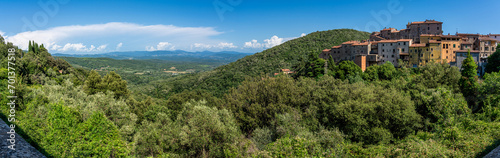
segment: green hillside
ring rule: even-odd
[[[288,41],[280,45],[240,59],[235,62],[219,67],[212,71],[195,74],[187,76],[184,76],[165,81],[165,83],[171,86],[173,93],[178,93],[184,90],[201,89],[207,90],[213,92],[215,96],[222,96],[229,88],[238,86],[247,77],[254,77],[263,74],[268,75],[277,72],[283,68],[289,68],[303,60],[307,60],[307,55],[311,52],[319,54],[323,50],[350,40],[364,40],[369,38],[370,33],[349,29],[336,29],[338,30],[320,31],[311,33],[303,37]]]

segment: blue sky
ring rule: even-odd
[[[445,34],[458,32],[477,33],[500,33],[500,13],[497,9],[500,5],[500,1],[428,1],[424,0],[340,1],[324,0],[312,1],[282,0],[275,1],[269,0],[181,0],[177,1],[157,0],[142,1],[136,0],[112,1],[96,0],[3,0],[0,12],[0,33],[7,40],[25,49],[29,40],[34,40],[47,46],[51,53],[90,54],[118,51],[156,50],[223,51],[258,52],[312,32],[344,28],[351,28],[369,32],[388,27],[403,29],[408,22],[432,19],[444,22],[443,29]]]

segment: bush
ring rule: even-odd
[[[408,95],[393,89],[386,89],[382,87],[374,85],[368,85],[361,82],[353,84],[348,84],[344,82],[344,84],[330,84],[324,85],[327,96],[319,106],[318,119],[321,123],[327,127],[337,127],[352,140],[369,144],[375,144],[379,142],[387,142],[393,138],[403,138],[412,133],[421,125],[420,122],[421,117],[416,112],[413,103]],[[330,82],[327,80],[319,82],[326,82]],[[375,136],[373,132],[377,133]]]

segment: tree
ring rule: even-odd
[[[96,92],[101,92],[105,91],[105,90],[102,84],[102,79],[100,75],[94,70],[92,70],[87,78],[87,79],[84,84],[84,90],[88,95],[92,95],[98,93]]]
[[[295,66],[295,68],[297,71],[296,75],[295,76],[296,78],[302,76],[314,78],[317,78],[324,75],[324,71],[325,61],[324,59],[318,57],[318,55],[312,52],[311,52],[308,57],[308,61],[306,62],[304,61]]]
[[[489,56],[488,59],[488,64],[486,65],[485,72],[488,73],[495,72],[499,72],[500,70],[500,44],[499,44],[496,49],[496,52]]]
[[[327,64],[328,62],[328,75],[333,76],[335,76],[335,73],[336,65],[332,56],[330,54],[329,56]]]
[[[379,79],[384,80],[390,80],[395,77],[395,76],[397,73],[397,71],[394,66],[391,62],[388,61],[378,67],[378,73]]]
[[[476,98],[478,94],[478,81],[477,70],[477,66],[472,57],[470,54],[470,50],[469,49],[467,56],[467,57],[462,63],[462,70],[461,75],[462,73],[462,77],[460,80],[460,85],[462,93],[466,99],[470,107],[474,112],[480,109],[476,106]]]
[[[102,79],[103,83],[104,89],[114,92],[115,98],[126,97],[128,97],[129,93],[130,93],[128,89],[127,88],[127,82],[124,80],[122,80],[121,76],[113,71],[111,71]]]
[[[343,61],[341,62],[340,62],[335,71],[335,77],[343,80],[348,78],[350,75],[354,76],[358,74],[361,75],[362,71],[361,68],[352,61]]]

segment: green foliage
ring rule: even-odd
[[[81,124],[78,127],[75,134],[79,140],[84,140],[75,142],[72,151],[76,157],[124,157],[128,155],[128,150],[125,145],[125,144],[121,139],[119,132],[116,126],[111,122],[100,112],[95,112],[91,117]]]
[[[215,97],[222,97],[230,88],[239,86],[244,81],[246,77],[257,77],[263,74],[273,74],[284,68],[291,68],[301,62],[301,59],[308,59],[308,55],[312,52],[317,56],[324,48],[328,48],[334,45],[338,45],[345,41],[356,40],[364,40],[369,38],[369,32],[362,32],[350,29],[336,29],[338,30],[320,31],[311,33],[303,37],[288,41],[282,44],[253,55],[247,56],[235,62],[219,67],[212,71],[199,73],[197,74],[184,76],[180,78],[175,78],[169,79],[164,83],[171,85],[172,89],[171,93],[178,93],[183,91],[186,89],[190,90],[195,89],[203,89],[212,92]]]
[[[498,45],[496,50],[493,54],[488,57],[488,63],[485,68],[485,72],[488,73],[495,72],[499,72],[500,70],[500,49],[499,51],[500,45]]]
[[[83,87],[86,93],[90,95],[96,94],[97,92],[101,92],[105,91],[102,82],[102,78],[96,71],[92,70],[89,74],[86,80],[85,79],[84,87]]]
[[[248,134],[258,127],[270,126],[269,120],[273,120],[275,118],[275,114],[279,114],[291,110],[291,106],[296,105],[295,101],[300,98],[295,98],[300,93],[292,78],[284,76],[280,76],[276,78],[254,78],[253,81],[245,81],[236,89],[232,89],[229,95],[227,95],[225,99],[226,101],[224,106],[231,110],[234,114],[242,130]]]
[[[308,60],[306,61],[304,61],[293,67],[296,69],[296,73],[294,73],[295,78],[297,78],[301,76],[316,78],[323,76],[325,71],[325,60],[318,57],[318,55],[312,52],[309,55]]]
[[[470,49],[466,59],[462,62],[462,70],[461,75],[462,73],[462,77],[460,80],[460,88],[462,92],[462,93],[468,102],[470,108],[474,111],[478,111],[480,107],[477,106],[478,86],[477,66],[472,57],[470,54]]]
[[[22,127],[24,132],[41,148],[49,155],[56,157],[122,157],[128,155],[128,149],[125,142],[121,140],[120,134],[115,126],[106,117],[101,114],[96,114],[87,120],[82,120],[78,111],[61,103],[51,104],[33,102],[28,104],[28,108],[24,111],[20,112],[19,120],[22,120],[18,126]]]
[[[348,60],[340,62],[334,71],[335,71],[335,78],[338,78],[343,80],[348,78],[351,76],[353,76],[360,75],[362,72],[361,68],[352,61],[349,61]]]
[[[482,120],[489,121],[496,121],[500,120],[500,72],[495,72],[491,73],[487,73],[484,75],[484,79],[480,86],[479,91],[482,102],[481,102],[483,109],[482,108],[482,113],[480,114],[479,115]]]
[[[382,80],[392,80],[390,79],[395,78],[395,76],[397,73],[397,71],[394,66],[391,62],[387,61],[387,62],[383,64],[378,67],[378,78]]]
[[[127,82],[124,80],[122,80],[121,76],[116,73],[113,71],[112,71],[107,74],[107,75],[103,77],[102,82],[104,90],[105,89],[113,92],[116,98],[128,97],[129,93],[129,91],[127,88]]]
[[[224,150],[229,145],[233,144],[236,138],[240,136],[236,123],[232,115],[228,110],[205,106],[206,101],[192,102],[184,104],[184,108],[178,115],[176,120],[171,120],[169,116],[161,113],[158,114],[155,122],[143,121],[141,129],[135,139],[136,146],[141,146],[136,150],[137,154],[142,155],[154,156],[163,153],[174,153],[190,157],[220,157],[224,156]]]
[[[184,108],[184,104],[193,101],[202,101],[202,100],[206,101],[206,105],[210,107],[214,107],[221,108],[222,101],[218,98],[215,97],[210,93],[203,90],[197,90],[189,91],[185,90],[187,91],[170,96],[166,102],[165,103],[167,107],[171,110],[172,114],[172,116],[176,117],[179,112]]]
[[[127,88],[127,82],[123,80],[122,80],[121,76],[116,73],[113,71],[109,72],[107,75],[102,78],[101,77],[96,71],[92,70],[84,84],[84,89],[87,94],[92,95],[97,93],[100,92],[106,93],[108,90],[114,93],[115,98],[127,98],[129,94],[129,90]]]
[[[171,71],[170,68],[174,66],[176,71],[185,72],[191,72],[195,73],[213,70],[213,69],[226,63],[221,61],[219,62],[197,62],[162,60],[153,59],[137,60],[119,60],[107,58],[86,58],[64,57],[57,57],[57,60],[66,61],[77,68],[92,70],[97,70],[101,75],[105,75],[107,72],[114,71],[120,75],[125,80],[129,83],[128,87],[134,87],[136,91],[144,88],[149,88],[152,81],[161,81],[175,76],[171,74],[163,71]],[[167,96],[158,96],[149,95],[158,98],[164,98]],[[179,77],[184,75],[179,73]],[[146,90],[141,93],[147,92]]]
[[[49,157],[274,157],[481,157],[500,144],[499,98],[500,72],[487,73],[478,84],[475,65],[469,55],[461,75],[457,68],[445,64],[431,63],[419,68],[396,68],[390,63],[368,67],[364,73],[352,62],[344,61],[336,65],[331,57],[327,63],[328,75],[323,76],[325,71],[325,60],[316,56],[324,48],[349,39],[363,38],[369,34],[348,30],[335,30],[323,32],[318,32],[296,39],[208,72],[158,80],[159,75],[139,78],[132,91],[128,90],[129,84],[119,75],[136,72],[112,71],[101,77],[107,70],[89,72],[81,68],[75,69],[64,60],[52,58],[44,46],[30,41],[28,53],[24,53],[10,43],[5,44],[0,36],[0,53],[6,55],[6,48],[16,48],[16,69],[21,72],[16,79],[16,93],[19,103],[16,109],[17,126],[22,136]],[[302,70],[296,70],[301,77],[293,78],[283,75],[271,78],[266,75],[291,66],[302,64]],[[465,101],[467,97],[482,108],[472,114]],[[9,113],[6,97],[0,99],[2,117]],[[6,82],[0,82],[0,95],[8,95]],[[0,79],[7,79],[7,70],[3,67],[0,71]],[[131,67],[154,61],[131,61]],[[471,97],[466,90],[475,85],[475,97]],[[87,65],[102,66],[108,63],[87,63]],[[80,62],[93,60],[68,58]],[[125,61],[109,61],[127,65]],[[6,63],[6,58],[0,57],[2,64]],[[232,87],[227,95],[226,90]]]
[[[284,138],[278,139],[277,141],[273,143],[268,146],[271,158],[272,157],[304,157],[321,156],[320,153],[321,152],[318,147],[317,149],[318,144],[310,140],[304,138],[298,137],[289,138],[291,137],[286,137]]]
[[[460,91],[459,82],[461,78],[461,74],[457,67],[453,67],[447,64],[443,63],[444,64],[436,63],[429,63],[424,66],[419,68],[419,74],[413,78],[412,88],[421,90],[428,89],[434,89],[440,87],[444,87],[456,93]]]
[[[319,104],[318,119],[322,123],[327,127],[337,127],[352,140],[363,142],[369,144],[375,144],[379,142],[386,142],[395,138],[403,138],[412,133],[420,126],[420,117],[415,111],[413,103],[408,96],[394,89],[387,89],[380,86],[372,85],[368,85],[361,82],[352,84],[342,83],[333,83],[326,77],[324,81],[320,81],[320,85],[326,84],[328,88],[325,92],[327,96],[321,99],[324,103]]]

